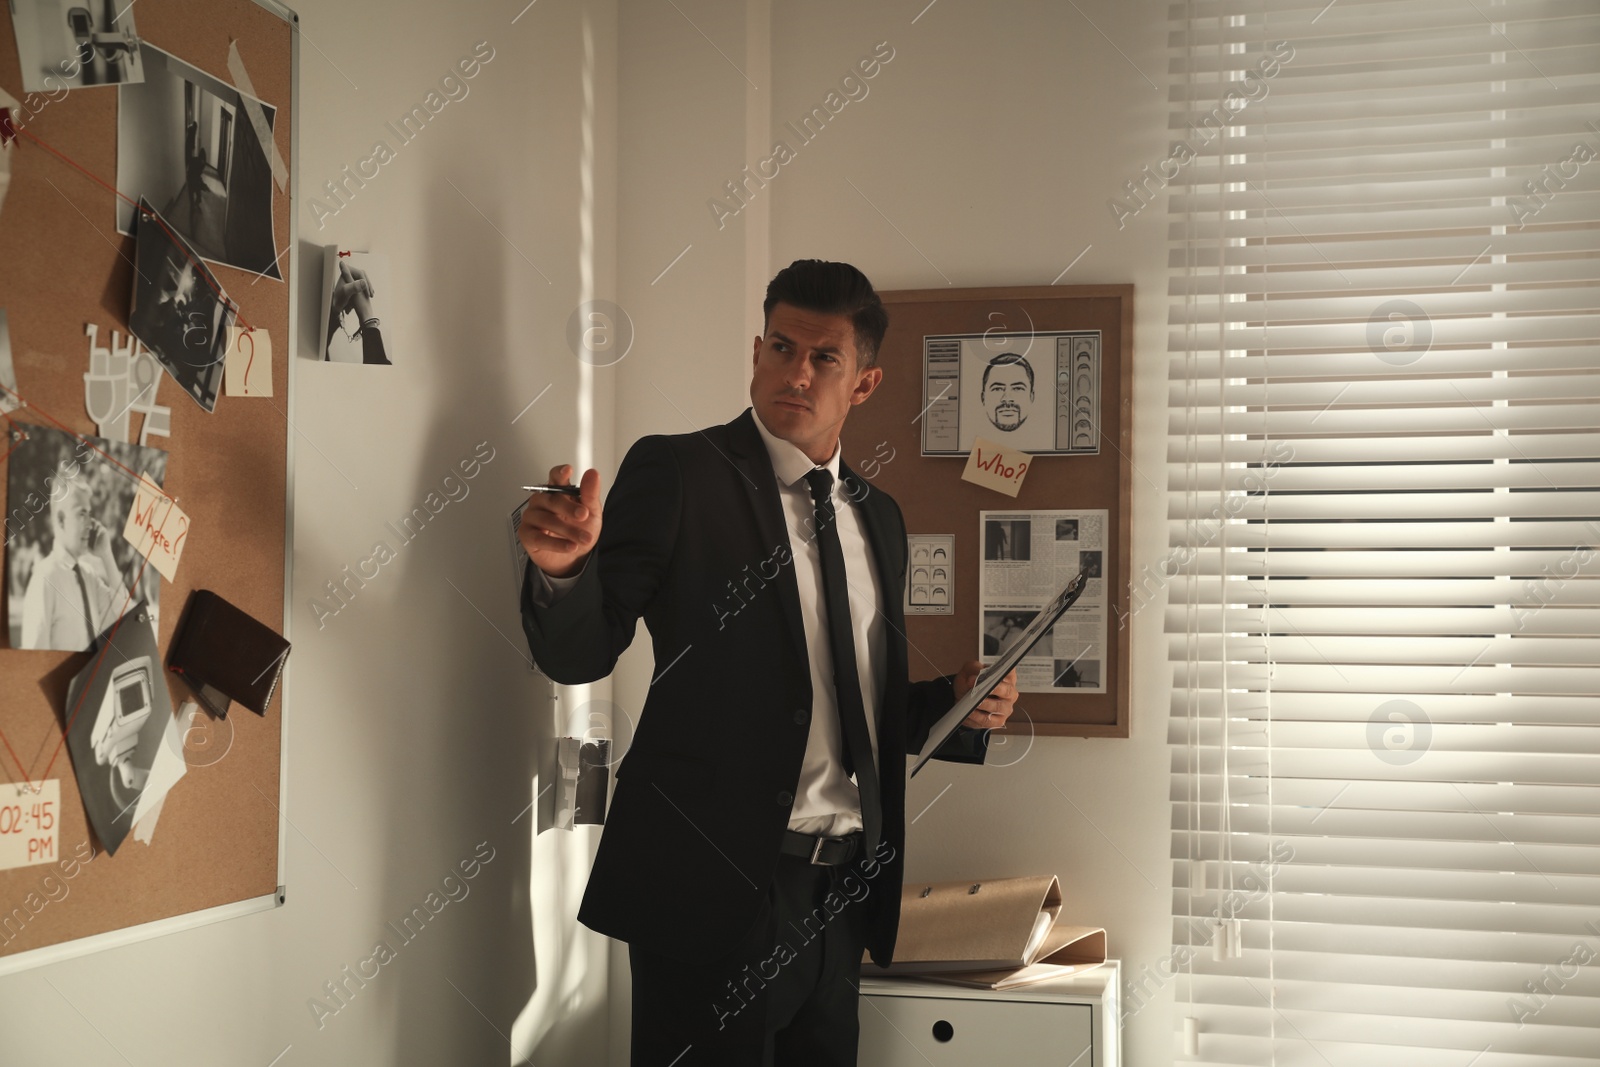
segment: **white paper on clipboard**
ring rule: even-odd
[[[1053,625],[1081,595],[1088,582],[1088,575],[1081,570],[1034,619],[1018,638],[1000,653],[996,659],[979,674],[972,688],[934,725],[924,746],[918,754],[910,772],[912,777],[932,758],[934,753],[961,725],[964,720],[989,694],[998,683],[1049,630]]]

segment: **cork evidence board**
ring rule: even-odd
[[[844,458],[857,472],[892,495],[903,511],[911,544],[906,608],[911,677],[929,678],[986,655],[1083,566],[1092,575],[1082,598],[1018,671],[1031,673],[1006,731],[1003,759],[1020,758],[1034,735],[1128,737],[1129,728],[1129,583],[1133,286],[1115,285],[918,290],[881,293],[891,321],[879,360],[886,373],[874,396],[852,412],[844,431]],[[1015,496],[962,479],[976,442],[998,442],[1025,454]]]
[[[296,15],[270,0],[142,0],[136,6],[99,0],[10,0],[0,11],[0,80],[12,132],[0,166],[0,373],[7,500],[7,637],[0,665],[0,973],[281,904],[283,687],[261,716],[235,704],[226,718],[175,719],[192,694],[163,664],[191,591],[210,589],[273,629],[287,635],[292,293],[296,268],[293,193],[298,38]],[[96,613],[88,583],[52,603],[50,588],[31,580],[48,569],[74,503],[82,500],[95,521],[77,518],[96,563],[66,566],[67,581],[95,572],[125,590],[116,614],[123,638],[135,634],[137,603],[153,599],[144,631],[157,645],[141,660],[135,647],[108,680],[69,707],[73,679],[97,662],[94,652],[74,649],[70,622]],[[119,802],[139,780],[118,764],[116,723],[138,702],[167,752],[157,765],[168,778],[181,770],[154,819],[137,805],[148,843],[130,831],[112,851],[90,824],[85,799],[103,788]],[[161,484],[151,501],[187,516],[180,560],[169,581],[122,534],[141,473]],[[88,492],[59,492],[69,505],[58,519],[48,480],[79,473]],[[67,742],[74,717],[106,716],[82,749]],[[166,328],[159,365],[132,345],[131,322],[146,341]],[[169,260],[146,263],[146,235],[171,247]],[[221,368],[236,356],[246,359],[233,396]],[[172,340],[207,354],[188,365],[172,360]],[[141,196],[165,222],[159,230],[134,208]],[[244,341],[222,329],[231,322],[254,330]],[[93,791],[78,778],[89,764]]]

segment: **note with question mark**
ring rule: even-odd
[[[229,396],[272,396],[272,353],[270,337],[266,329],[258,327],[248,331],[237,325],[230,328],[224,368],[224,393]]]

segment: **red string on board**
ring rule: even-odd
[[[145,218],[159,225],[195,266],[204,268],[188,251],[186,243],[155,213],[141,208],[138,201],[128,197],[115,187],[25,129],[16,129],[9,109],[0,108],[0,145],[7,145],[21,138],[26,138],[131,206]],[[148,557],[144,557],[135,575],[126,598],[96,660],[94,669],[80,693],[78,704],[72,709],[55,748],[38,780],[42,784],[52,769],[99,671],[106,652],[115,639],[149,564]],[[15,390],[0,384],[0,388],[59,429],[72,435],[137,481],[139,477],[137,473],[41,408],[31,404]],[[237,304],[227,297],[203,269],[199,273],[217,297],[231,312],[246,337],[256,328],[244,319]],[[1,729],[0,744],[11,757],[29,790],[36,791],[35,780]],[[26,434],[4,413],[0,413],[5,419],[12,442],[0,459],[6,460]],[[166,526],[163,518],[161,532]]]
[[[81,689],[77,704],[71,709],[67,722],[59,737],[55,748],[37,780],[39,784],[35,786],[35,780],[11,745],[8,738],[0,730],[0,741],[11,755],[23,777],[26,788],[31,792],[37,792],[48,776],[63,747],[104,660],[105,655],[111,647],[132,603],[134,592],[139,586],[149,561],[146,556],[140,565],[116,620],[107,635],[89,678]]]
[[[21,406],[39,414],[42,418],[61,430],[72,435],[99,454],[108,462],[124,471],[132,478],[137,480],[138,474],[111,455],[90,442],[87,438],[56,418],[40,407],[26,400],[21,393],[0,383],[0,390],[16,398]],[[16,430],[22,439],[26,440],[26,431]],[[14,446],[0,458],[8,457]]]
[[[4,419],[7,425],[6,435],[11,444],[0,456],[0,461],[6,460],[20,445],[21,441],[26,439],[26,435],[23,431],[15,429],[17,425],[10,417],[9,412],[0,411],[0,418]]]
[[[213,282],[203,264],[188,252],[187,244],[154,212],[141,208],[138,201],[127,196],[111,184],[48,144],[26,129],[13,130],[12,136],[25,139],[39,146],[134,208],[144,218],[152,220],[161,227],[179,249],[183,250],[190,263],[202,269],[197,273],[213,291],[216,297],[231,310],[240,327],[247,333],[253,332],[254,327],[245,320],[237,305]]]
[[[132,602],[149,562],[148,557],[143,557],[117,618],[107,637],[106,645],[97,658],[94,671],[80,694],[78,705],[73,708],[55,749],[38,780],[42,783],[47,777],[54,764],[98,672],[105,653],[113,641]],[[139,474],[43,409],[29,402],[17,391],[0,383],[0,390],[16,398],[18,402],[64,432],[70,434],[137,482]],[[35,790],[33,777],[1,729],[0,743],[10,755],[29,790]],[[7,459],[27,433],[5,413],[0,413],[8,424],[8,434],[12,439],[11,446],[0,458]],[[169,507],[159,532],[164,532],[165,524],[174,509]],[[177,502],[158,487],[162,497]]]
[[[115,622],[106,636],[106,640],[95,660],[95,666],[88,679],[81,688],[78,703],[73,709],[47,764],[38,779],[41,785],[46,780],[68,737],[71,729],[100,670],[106,654],[115,641],[116,635],[122,624],[148,564],[148,557],[144,557],[135,575],[127,596]],[[34,788],[31,775],[25,774],[29,788]],[[164,533],[165,518],[162,525]],[[168,508],[169,516],[172,509]]]

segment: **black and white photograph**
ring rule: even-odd
[[[984,520],[984,560],[989,561],[1026,561],[1031,559],[1031,523],[1025,519]]]
[[[379,313],[380,301],[392,298],[388,257],[380,253],[343,251],[331,246],[325,249],[324,264],[322,357],[326,362],[361,364],[392,365],[391,354]]]
[[[206,411],[213,412],[222,385],[229,326],[233,319],[233,307],[216,278],[161,215],[152,213],[141,216],[136,232],[135,269],[129,327],[190,397]],[[141,200],[141,207],[148,210],[148,203]]]
[[[10,412],[18,407],[17,382],[14,366],[7,313],[6,309],[0,307],[0,387],[0,412]]]
[[[977,620],[982,635],[981,654],[989,658],[1008,642],[1009,628],[1024,626],[1037,611],[1029,611],[1027,618],[1016,618],[1021,609],[1052,610],[1066,597],[1080,571],[1097,580],[1103,574],[1107,512],[1101,509],[1068,511],[980,512],[978,531],[984,542],[984,560],[979,569]],[[1067,662],[1095,654],[1104,646],[1108,614],[1104,581],[1086,581],[1065,611],[1017,667],[1019,692],[1036,693],[1070,689],[1079,695],[1104,692],[1103,681],[1097,673],[1092,681],[1075,672],[1070,686],[1056,680]]]
[[[996,657],[1018,639],[1038,615],[1038,610],[1020,610],[1016,611],[984,611],[983,617],[982,654],[986,657]]]
[[[141,472],[162,485],[169,454],[157,449],[94,437],[83,437],[40,425],[15,423],[12,428],[27,435],[9,456],[6,529],[7,598],[10,647],[17,649],[84,650],[136,601],[144,600],[153,619],[158,617],[161,576],[122,535]]]
[[[924,386],[923,455],[962,455],[970,453],[979,438],[1034,455],[1091,454],[1097,452],[1099,415],[1098,331],[924,336]]]
[[[132,604],[120,624],[99,635],[94,655],[71,682],[67,696],[68,745],[87,817],[106,852],[114,854],[132,827],[139,799],[150,780],[173,710],[158,647],[154,619],[143,603]]]
[[[1053,661],[1054,688],[1088,688],[1097,689],[1101,686],[1100,675],[1100,661],[1084,659],[1071,660],[1057,659]]]
[[[142,84],[122,86],[119,95],[116,185],[127,196],[147,200],[204,259],[282,280],[274,241],[274,186],[268,158],[251,125],[238,89],[149,44],[144,48],[145,78]],[[135,231],[134,209],[129,203],[118,201],[117,230],[126,235]],[[269,128],[275,120],[275,108],[262,104]]]
[[[145,75],[141,44],[135,33],[133,4],[121,0],[9,0],[17,40],[23,91],[52,93],[60,90],[143,82]]]

